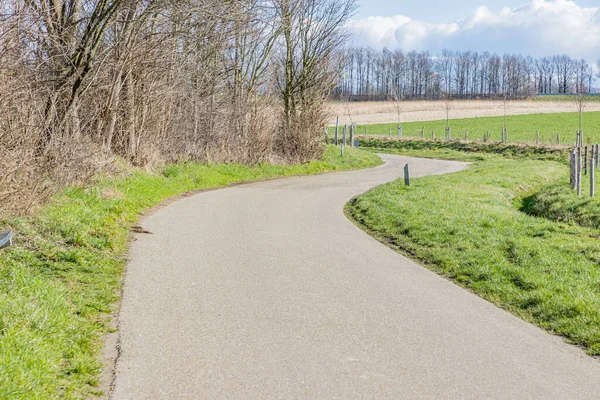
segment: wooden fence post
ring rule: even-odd
[[[334,143],[337,147],[338,143],[339,131],[339,117],[340,116],[336,117],[336,125],[334,139]]]
[[[349,130],[349,141],[351,148],[352,146],[354,135],[354,124],[351,124]]]
[[[345,150],[346,139],[347,131],[347,125],[344,125],[342,140],[341,147],[341,155],[344,156]]]
[[[588,166],[587,168],[588,160],[588,146],[585,146],[584,149],[584,175],[587,175],[588,171]]]
[[[592,155],[590,159],[590,196],[593,197],[595,196],[595,174],[594,161],[594,157],[598,157],[592,153]]]
[[[575,148],[573,148],[570,153],[570,180],[571,188],[572,190],[576,189],[577,173],[577,165],[576,158],[577,156]]]
[[[432,140],[436,139],[435,138],[434,130],[432,130],[431,137]]]
[[[581,191],[582,171],[582,156],[581,147],[578,147],[577,156],[577,193],[579,197],[581,195]]]
[[[423,125],[422,130],[422,136],[421,134],[422,138],[425,138],[425,130]]]

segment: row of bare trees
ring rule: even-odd
[[[320,156],[319,139],[326,121],[326,101],[335,85],[344,41],[347,37],[345,23],[355,10],[355,0],[0,0],[0,211],[28,208],[60,184],[81,182],[102,168],[109,168],[119,157],[139,165],[185,160],[254,163],[271,160],[304,161]]]
[[[442,50],[441,55],[433,55],[426,51],[419,52],[415,51],[407,52],[386,49],[378,50],[360,47],[348,50],[345,64],[334,94],[337,98],[368,99],[437,99],[449,96],[460,98],[519,98],[537,94],[553,94],[590,93],[593,85],[593,70],[591,65],[584,60],[575,60],[566,55],[558,55],[538,59],[512,54],[498,55],[487,52]]]

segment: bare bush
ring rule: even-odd
[[[259,163],[276,158],[288,161],[305,161],[321,155],[320,137],[327,119],[325,100],[334,85],[337,71],[335,65],[346,35],[342,26],[355,8],[354,0],[240,0],[229,2],[205,0],[0,0],[0,139],[0,212],[22,212],[66,184],[80,184],[102,169],[109,169],[116,156],[138,165],[153,165],[184,160],[211,162]]]

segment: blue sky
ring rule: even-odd
[[[480,6],[486,6],[494,11],[499,11],[505,7],[516,8],[527,3],[527,0],[457,0],[453,1],[401,0],[359,0],[360,7],[357,17],[362,18],[372,16],[382,16],[405,15],[415,19],[423,20],[434,23],[453,22],[457,20],[463,19]],[[575,2],[582,7],[591,7],[600,5],[600,0],[580,0]]]
[[[456,50],[486,50],[500,53],[511,52],[537,56],[565,53],[573,57],[594,61],[600,59],[600,0],[453,0],[439,1],[417,0],[359,0],[361,7],[351,26],[356,34],[356,44],[378,47],[399,48],[406,50],[427,50],[436,53],[445,48]]]

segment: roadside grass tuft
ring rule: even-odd
[[[569,342],[582,346],[590,355],[600,355],[600,246],[598,230],[569,223],[562,223],[529,215],[519,210],[524,199],[550,183],[564,181],[568,169],[563,163],[525,159],[508,159],[484,154],[485,160],[475,162],[468,170],[449,175],[424,177],[412,180],[410,188],[398,181],[378,187],[351,201],[347,206],[348,215],[378,239],[435,271],[472,290],[480,296],[526,320],[565,337]]]
[[[0,229],[13,228],[16,233],[15,246],[0,252],[0,398],[22,399],[80,398],[99,394],[98,381],[102,366],[99,358],[104,333],[109,330],[109,319],[118,301],[131,227],[142,213],[167,198],[186,192],[285,176],[313,174],[375,166],[382,162],[375,154],[347,148],[346,157],[341,157],[337,148],[328,146],[323,160],[300,165],[203,165],[188,163],[167,166],[156,173],[135,171],[122,178],[103,177],[88,187],[74,187],[66,189],[32,217],[0,218]]]

